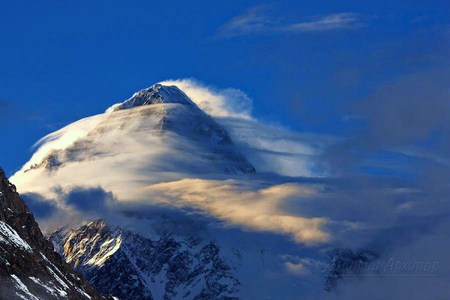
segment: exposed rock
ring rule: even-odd
[[[328,267],[325,273],[325,290],[330,291],[336,287],[339,280],[346,276],[357,276],[372,271],[373,263],[379,257],[375,252],[367,250],[361,250],[354,252],[348,249],[336,249],[329,252],[329,262]]]
[[[41,299],[101,299],[102,297],[92,288],[53,250],[53,245],[45,239],[33,216],[17,192],[15,187],[6,178],[4,172],[0,168],[0,299],[30,299],[34,300]]]
[[[221,249],[214,243],[201,241],[196,239],[177,236],[160,236],[150,239],[131,232],[122,228],[111,228],[102,220],[97,220],[73,229],[63,228],[53,233],[50,239],[65,258],[75,269],[83,273],[91,285],[97,288],[100,292],[113,295],[121,299],[238,299],[239,287],[240,283],[233,275],[233,268],[221,256]]]

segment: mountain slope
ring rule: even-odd
[[[78,276],[61,258],[53,249],[53,245],[44,238],[33,216],[16,191],[15,186],[9,183],[4,173],[0,168],[0,299],[100,299],[101,297]]]
[[[255,168],[239,152],[225,129],[212,118],[195,105],[184,93],[175,86],[164,86],[156,84],[135,94],[123,103],[112,106],[106,113],[90,117],[71,124],[60,130],[49,135],[41,140],[39,148],[28,163],[10,179],[25,192],[32,192],[50,195],[56,186],[61,187],[79,185],[84,185],[88,182],[93,186],[101,186],[106,190],[113,190],[120,201],[139,200],[143,198],[141,190],[135,188],[135,193],[130,193],[128,187],[138,184],[148,184],[191,177],[205,177],[231,175],[241,176],[255,172]]]
[[[74,268],[84,274],[89,283],[105,294],[111,294],[123,299],[238,299],[239,283],[233,276],[233,268],[222,258],[220,248],[212,242],[205,242],[198,239],[172,235],[154,237],[150,239],[120,228],[111,228],[102,220],[96,220],[74,229],[61,229],[53,233],[50,237],[56,248]]]

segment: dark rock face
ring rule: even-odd
[[[378,259],[378,255],[374,252],[369,250],[360,250],[354,252],[348,249],[336,249],[328,253],[329,261],[328,267],[325,274],[325,290],[330,291],[336,288],[338,282],[346,276],[356,276],[367,272],[376,271],[372,269],[375,265],[374,262]]]
[[[84,279],[77,275],[69,265],[63,261],[59,255],[53,250],[53,245],[45,239],[33,216],[16,191],[15,187],[6,178],[4,172],[0,168],[0,299],[101,299],[100,295],[85,283]]]
[[[178,236],[160,236],[153,238],[145,238],[122,228],[111,228],[102,220],[97,220],[81,226],[75,229],[62,229],[53,233],[50,238],[56,248],[75,269],[83,273],[91,285],[95,287],[101,292],[115,296],[121,299],[238,299],[240,282],[233,276],[233,269],[221,255],[221,250],[216,244]]]

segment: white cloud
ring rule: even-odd
[[[251,8],[244,13],[233,18],[228,22],[221,27],[219,31],[219,35],[227,37],[263,32],[264,31],[270,30],[273,26],[270,19],[264,12],[267,7],[265,6],[257,6],[252,8]]]
[[[357,14],[349,12],[339,13],[313,17],[311,21],[301,22],[290,24],[285,26],[284,30],[288,31],[297,32],[307,32],[335,30],[348,29],[352,29],[360,27],[362,25],[360,21],[360,16]]]
[[[233,88],[219,89],[212,86],[205,85],[199,81],[192,79],[177,79],[159,82],[164,85],[174,85],[181,89],[194,103],[211,116],[216,117],[229,117],[249,119],[251,118],[252,106],[252,99],[242,91],[238,89]]]
[[[182,90],[203,110],[212,116],[227,129],[233,140],[247,159],[256,167],[259,172],[272,172],[288,176],[313,176],[324,175],[325,169],[318,161],[318,157],[323,147],[332,141],[333,137],[307,135],[292,131],[282,127],[269,124],[259,121],[252,115],[252,99],[241,90],[232,88],[222,89],[206,85],[196,80],[190,79],[165,80],[160,84],[175,85]]]
[[[280,18],[270,17],[266,12],[269,6],[256,6],[248,10],[244,13],[233,18],[222,26],[218,32],[218,37],[231,37],[243,35],[265,33],[282,33],[317,32],[324,31],[343,30],[360,28],[363,24],[361,16],[355,13],[351,12],[334,13],[330,14],[310,17],[308,20],[296,22],[288,22],[284,21]]]
[[[297,132],[289,130],[283,127],[264,123],[255,119],[249,120],[241,119],[219,118],[220,123],[226,127],[232,138],[240,150],[257,169],[260,172],[270,172],[288,176],[324,176],[326,173],[326,166],[320,162],[320,155],[325,147],[334,141],[334,137],[322,135],[301,134]]]
[[[70,146],[79,139],[84,137],[97,125],[105,118],[105,115],[98,115],[79,120],[42,138],[33,145],[33,149],[37,149],[30,160],[21,169],[27,169],[34,164],[39,164],[51,151],[64,149]]]

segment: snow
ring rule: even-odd
[[[47,266],[47,270],[52,274],[55,279],[64,289],[68,290],[69,288],[69,286],[54,272],[51,268]]]
[[[20,292],[16,292],[16,295],[22,299],[27,300],[39,300],[38,298],[31,293],[30,292],[28,289],[16,275],[12,274],[11,276],[16,285]]]
[[[64,289],[68,290],[70,289],[68,285],[66,284],[62,278],[63,278],[68,282],[70,283],[62,272],[52,263],[51,263],[43,253],[41,253],[41,255],[60,275],[60,276],[53,271],[52,268],[51,268],[47,266],[48,271],[52,274],[55,279]],[[91,299],[91,297],[84,291],[75,286],[71,283],[71,284],[79,293],[88,298]]]
[[[123,237],[119,236],[118,237],[109,239],[102,244],[98,253],[95,254],[90,260],[86,262],[86,265],[89,265],[102,266],[108,259],[111,256],[120,249],[122,242],[122,238]]]
[[[177,86],[164,86],[160,84],[156,84],[148,88],[135,93],[131,98],[121,103],[116,104],[107,109],[105,113],[111,113],[120,110],[134,108],[139,106],[150,105],[156,105],[166,103],[176,103],[178,104],[196,106]]]
[[[88,249],[79,264],[77,270],[94,277],[86,277],[89,281],[96,278],[96,270],[110,271],[122,270],[124,266],[131,264],[132,268],[127,270],[129,277],[116,286],[113,279],[117,274],[110,274],[112,286],[107,288],[114,288],[125,291],[140,282],[145,286],[145,292],[150,293],[155,300],[163,299],[168,296],[172,299],[187,299],[182,296],[188,293],[193,296],[200,294],[203,289],[210,289],[204,276],[232,276],[222,269],[216,274],[213,262],[204,263],[202,257],[209,259],[209,253],[208,242],[195,242],[185,236],[178,235],[170,237],[166,236],[151,240],[130,232],[122,228],[115,228],[111,230],[103,231],[100,238],[97,233],[92,237],[92,232],[98,231],[98,223],[90,223],[82,225],[65,236],[60,236],[58,231],[56,237],[52,235],[52,241],[71,245],[71,249],[65,249],[68,256],[72,255],[73,249],[83,248]],[[180,271],[177,271],[177,259],[187,254],[187,264],[180,266]],[[103,263],[92,263],[116,255],[112,260],[116,265],[109,264],[105,267]],[[217,281],[231,288],[235,283],[227,277]],[[166,254],[159,254],[159,248],[168,245]],[[76,237],[76,240],[67,240],[68,235]],[[188,275],[190,279],[181,279]],[[180,275],[181,282],[176,279]],[[205,272],[195,271],[205,269]],[[148,259],[145,263],[141,259]],[[233,294],[231,290],[226,293]]]
[[[17,247],[28,252],[32,252],[32,249],[27,242],[22,239],[12,227],[2,221],[0,221],[0,242],[2,242],[8,244],[12,246]]]
[[[65,290],[58,289],[58,288],[54,286],[52,287],[43,283],[40,279],[33,277],[29,277],[32,281],[41,286],[50,294],[54,296],[59,296],[64,298],[67,297],[67,292],[63,291]]]
[[[77,287],[75,287],[76,290],[85,297],[89,299],[92,299],[91,296],[89,296],[86,292],[81,289]]]
[[[67,280],[67,279],[61,271],[41,252],[42,253],[40,253],[44,260],[57,271],[60,275],[59,277],[56,273],[55,273],[53,269],[47,266],[47,270],[52,274],[55,279],[64,289],[68,290],[69,288],[69,287],[61,278],[61,277]]]

